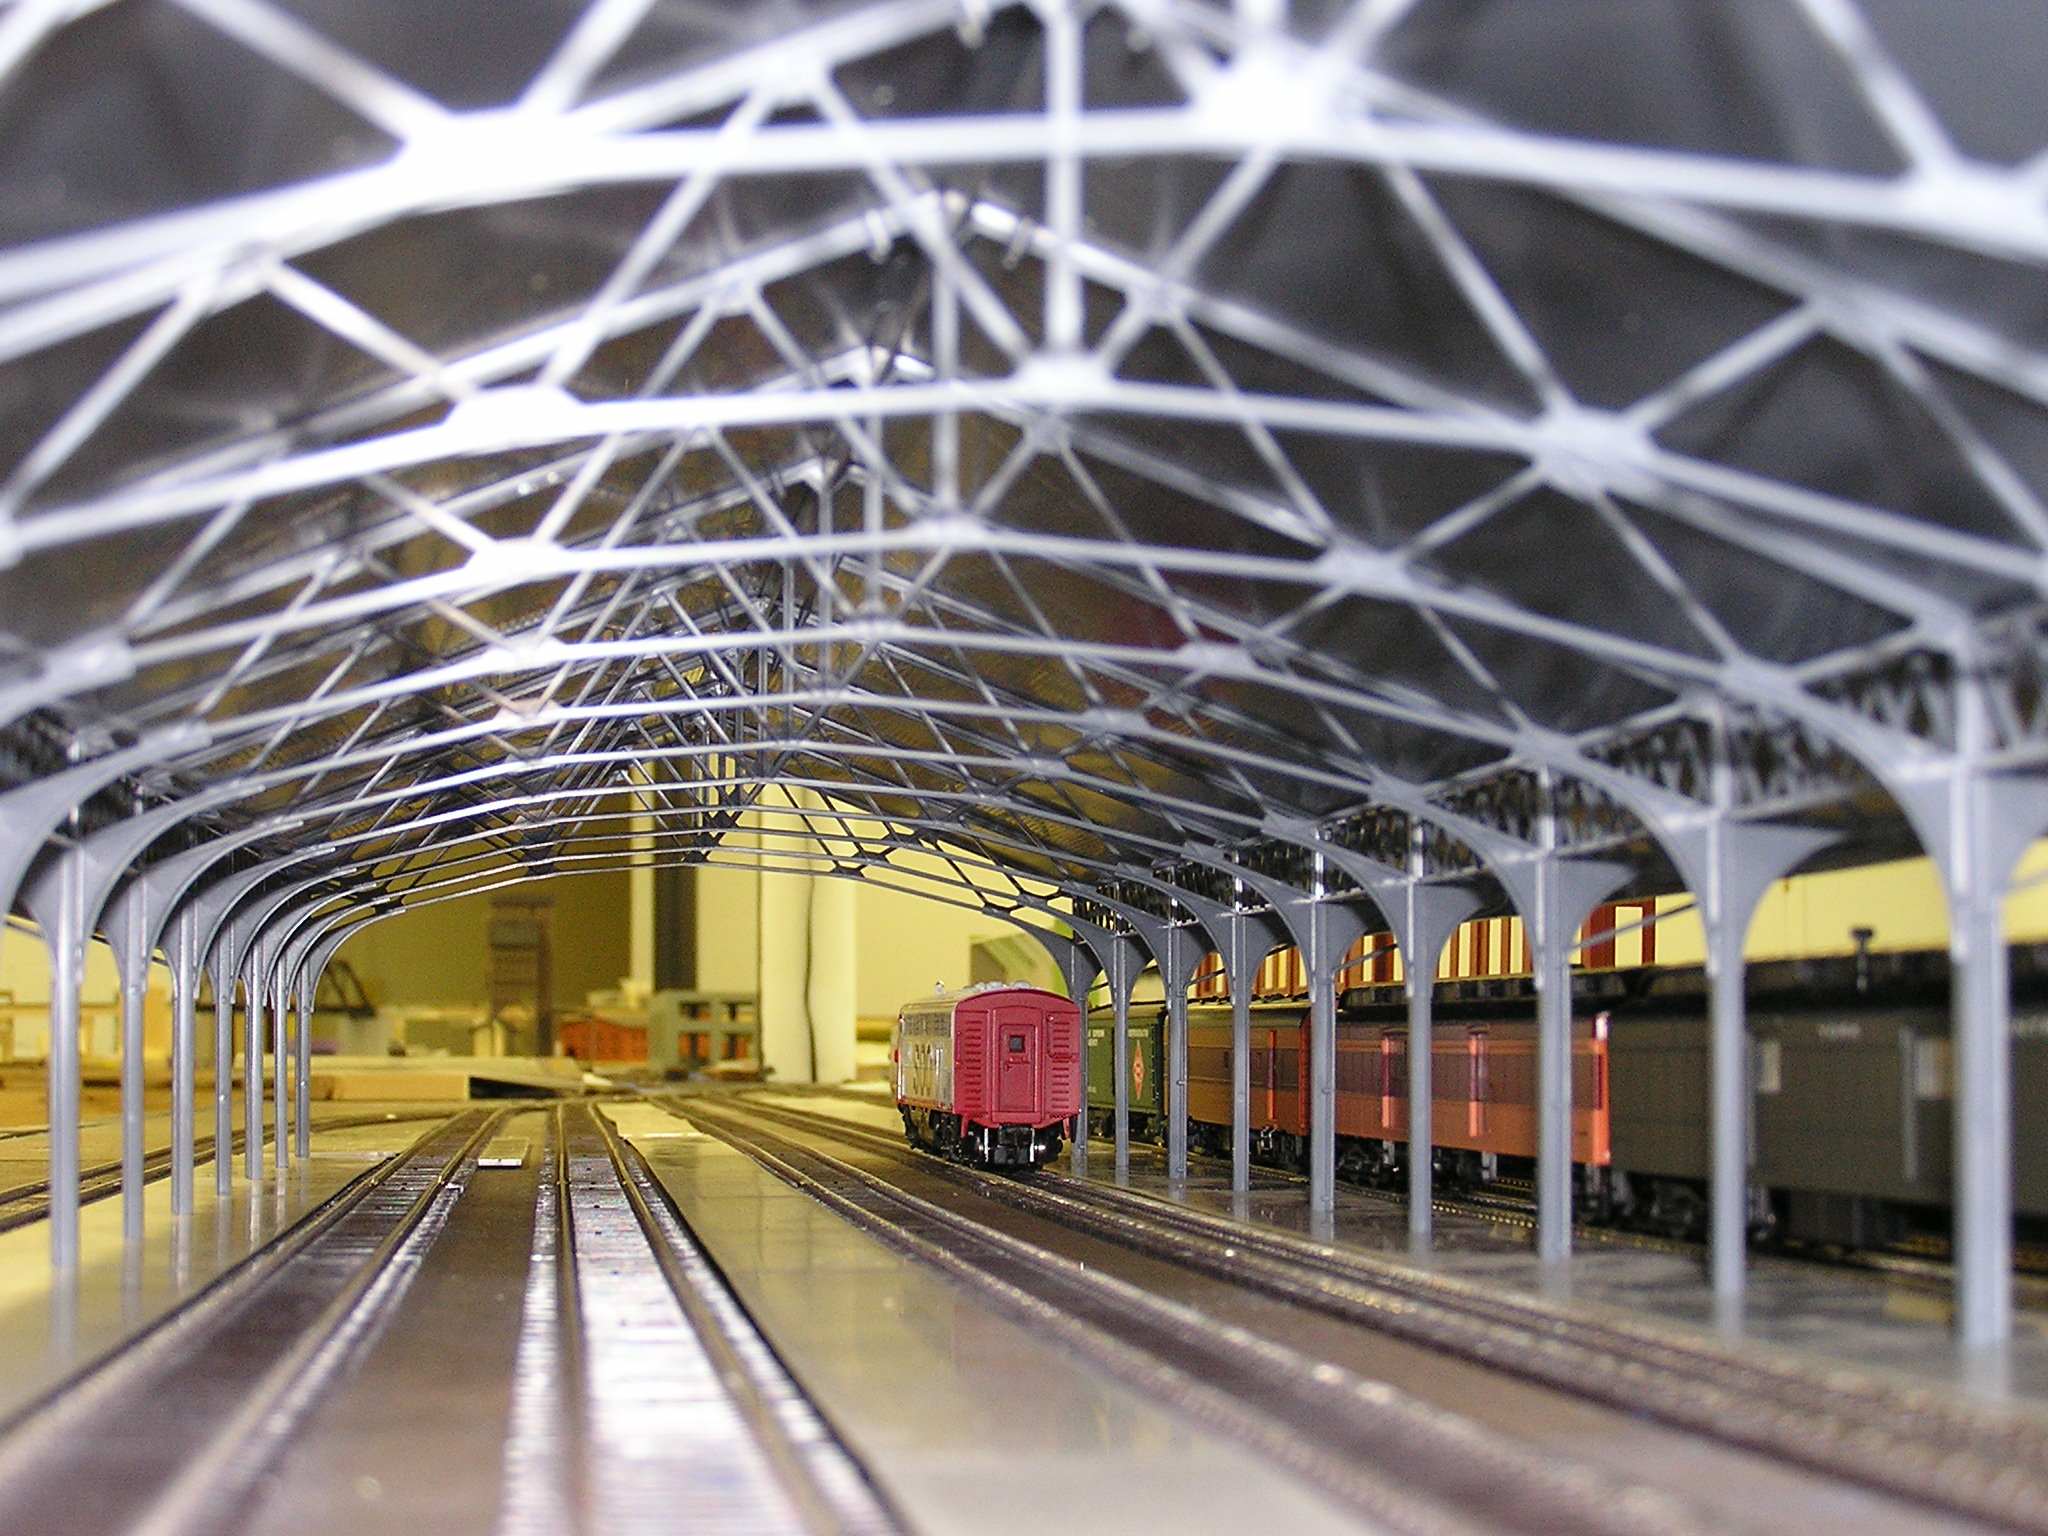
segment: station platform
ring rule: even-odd
[[[822,1208],[738,1151],[648,1105],[612,1111],[621,1132],[640,1150],[740,1299],[913,1527],[960,1536],[1004,1536],[1026,1529],[1106,1536],[1275,1529],[1306,1535],[1362,1529],[1357,1520],[1229,1441],[1205,1432],[1085,1367],[1033,1332],[1023,1316],[1002,1316]]]
[[[1946,1283],[1924,1273],[1887,1273],[1764,1253],[1751,1255],[1747,1295],[1736,1308],[1717,1302],[1707,1281],[1700,1250],[1690,1245],[1620,1232],[1581,1228],[1570,1260],[1549,1266],[1535,1259],[1528,1223],[1440,1209],[1431,1243],[1419,1248],[1410,1242],[1405,1202],[1386,1194],[1340,1183],[1333,1221],[1313,1221],[1303,1180],[1255,1166],[1249,1194],[1233,1195],[1227,1166],[1196,1156],[1184,1185],[1169,1182],[1159,1148],[1136,1143],[1125,1176],[1117,1177],[1112,1143],[1092,1141],[1086,1174],[1091,1178],[1243,1221],[1393,1257],[1427,1272],[1464,1277],[1555,1302],[1667,1323],[1715,1337],[1982,1393],[2048,1403],[2048,1288],[2025,1280],[2016,1283],[2017,1327],[2012,1343],[1988,1355],[1962,1356],[1954,1345]],[[881,1129],[900,1130],[900,1119],[885,1091],[854,1087],[781,1096],[783,1102]]]

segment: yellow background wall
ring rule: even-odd
[[[489,896],[485,894],[436,903],[374,923],[345,942],[338,954],[355,968],[373,1006],[428,1006],[479,1003],[487,991]],[[542,883],[554,898],[552,929],[553,998],[557,1007],[581,1006],[590,990],[615,988],[628,967],[627,873],[619,870],[557,877]]]

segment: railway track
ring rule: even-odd
[[[799,1139],[751,1106],[739,1110],[694,1097],[672,1108],[890,1246],[947,1273],[1012,1318],[1052,1336],[1154,1400],[1169,1402],[1198,1421],[1239,1438],[1353,1508],[1381,1529],[1405,1533],[1555,1532],[1560,1536],[1694,1536],[1719,1527],[1665,1492],[1570,1465],[1500,1437],[1460,1415],[1239,1326],[1218,1323],[1201,1311],[947,1208]]]
[[[284,1536],[432,1530],[439,1536],[629,1536],[681,1528],[716,1536],[897,1536],[900,1526],[746,1318],[638,1158],[587,1105],[465,1111],[438,1124],[150,1330],[0,1426],[0,1529],[12,1536]],[[479,1297],[495,1294],[509,1305],[479,1308]]]
[[[1351,1250],[1237,1223],[1157,1198],[1046,1170],[1028,1179],[993,1176],[919,1156],[920,1163],[1000,1204],[1229,1282],[1592,1401],[1942,1511],[2014,1530],[2048,1533],[2048,1426],[2040,1418],[1854,1371],[1769,1358],[1649,1324],[1570,1313]],[[894,1136],[832,1116],[749,1101],[744,1115],[826,1134],[897,1157],[915,1156]]]
[[[45,1179],[0,1190],[0,1233],[44,1219],[49,1211],[49,1186]],[[119,1194],[122,1184],[122,1164],[115,1160],[86,1167],[80,1175],[80,1203],[87,1204]],[[319,1122],[318,1131],[342,1130],[373,1125],[413,1123],[446,1118],[445,1110],[361,1116]],[[146,1152],[143,1165],[144,1184],[153,1183],[170,1176],[173,1152],[167,1147]],[[195,1164],[211,1157],[216,1143],[214,1137],[197,1138],[194,1145]],[[237,1132],[232,1139],[231,1156],[239,1156],[247,1141],[244,1133]],[[46,1127],[20,1134],[46,1134]]]
[[[1945,1298],[1954,1292],[1949,1243],[1939,1237],[1921,1236],[1890,1248],[1865,1249],[1762,1243],[1757,1253],[1784,1262],[1882,1274],[1891,1282]],[[1485,1192],[1466,1189],[1458,1194],[1434,1193],[1430,1207],[1437,1215],[1458,1217],[1533,1231],[1537,1222],[1532,1180],[1501,1179]],[[1704,1261],[1706,1245],[1694,1240],[1620,1227],[1574,1223],[1575,1242],[1679,1255]],[[2048,1310],[2048,1248],[2020,1244],[2013,1251],[2015,1302],[2028,1309]],[[1405,1208],[1406,1198],[1401,1190],[1354,1182],[1339,1175],[1339,1187]],[[1258,1173],[1289,1186],[1306,1189],[1308,1178],[1293,1169],[1262,1162],[1254,1165]],[[1202,1165],[1228,1175],[1228,1162],[1190,1148],[1190,1166]],[[816,1096],[875,1105],[873,1095],[825,1090]],[[1132,1152],[1159,1154],[1156,1144],[1133,1142]]]

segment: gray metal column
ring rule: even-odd
[[[1205,924],[1220,943],[1232,1010],[1231,1055],[1231,1189],[1241,1194],[1249,1191],[1251,1135],[1250,1008],[1259,968],[1270,950],[1284,938],[1284,926],[1274,916],[1241,910],[1247,896],[1239,881],[1239,905],[1206,918]]]
[[[2005,1343],[2012,1330],[2013,1207],[2010,982],[2003,909],[2013,869],[2048,819],[2048,785],[2039,779],[1996,776],[1980,764],[1995,744],[1989,704],[1981,686],[1966,683],[1958,689],[1958,759],[1945,783],[1946,835],[1941,864],[1949,909],[1954,1077],[1955,1318],[1959,1344],[1974,1350]]]
[[[1247,966],[1241,962],[1246,945],[1236,936],[1244,931],[1244,924],[1233,924],[1233,956],[1227,972],[1232,1012],[1231,1097],[1231,1188],[1234,1193],[1248,1193],[1250,1176],[1251,1106],[1250,1075],[1250,1007],[1258,963]]]
[[[1407,1007],[1407,1052],[1408,1138],[1407,1147],[1408,1227],[1412,1242],[1428,1242],[1433,1234],[1434,1060],[1433,994],[1438,953],[1419,945],[1403,956],[1404,990]]]
[[[1310,1003],[1308,1053],[1309,1204],[1312,1217],[1328,1220],[1335,1206],[1336,1039],[1336,973],[1349,946],[1367,930],[1368,922],[1352,906],[1325,899],[1320,891],[1295,903],[1285,914],[1302,956]]]
[[[2001,1343],[2011,1335],[2012,1235],[2010,996],[2003,918],[2004,870],[1994,868],[1980,831],[1986,818],[1980,804],[1965,813],[1959,832],[1977,846],[1959,852],[1949,889],[1954,1093],[1955,1318],[1959,1342],[1972,1348]],[[1973,801],[1981,796],[1977,786],[1965,784],[1959,792]]]
[[[1188,1174],[1188,1066],[1187,977],[1166,974],[1167,968],[1162,965],[1162,977],[1166,984],[1165,1037],[1163,1055],[1162,1107],[1166,1122],[1166,1159],[1168,1181],[1184,1183]]]
[[[1113,1095],[1112,1125],[1115,1173],[1120,1180],[1127,1176],[1129,1164],[1129,998],[1140,968],[1135,945],[1125,942],[1113,945],[1107,971],[1113,1018],[1112,1047]]]
[[[1955,1324],[1959,1343],[1972,1353],[1996,1348],[2010,1339],[2013,1195],[2009,964],[2002,911],[2013,871],[2034,839],[2048,829],[2048,777],[1993,772],[1988,763],[2001,751],[1997,679],[1966,663],[1954,676],[1953,756],[1935,760],[1920,741],[1863,733],[1857,753],[1905,811],[1941,875],[1948,907],[1952,996]]]
[[[296,1154],[302,1161],[310,1157],[310,1072],[312,1019],[320,977],[320,972],[308,968],[299,973],[294,1083],[294,1144]]]
[[[1537,1251],[1540,1259],[1553,1262],[1570,1256],[1572,1229],[1572,1025],[1571,958],[1578,924],[1570,919],[1559,891],[1560,862],[1548,856],[1537,863],[1535,907],[1527,922],[1537,1003]]]
[[[1572,1067],[1573,1061],[1572,955],[1579,930],[1591,909],[1623,883],[1629,872],[1617,866],[1561,857],[1555,813],[1547,805],[1540,819],[1540,849],[1525,861],[1496,863],[1495,870],[1522,912],[1530,949],[1537,1000],[1537,1253],[1546,1263],[1570,1257],[1573,1220]]]
[[[1335,1018],[1335,969],[1343,951],[1331,956],[1332,938],[1323,903],[1307,906],[1301,950],[1309,992],[1310,1014],[1307,1071],[1309,1084],[1308,1107],[1310,1150],[1310,1205],[1312,1213],[1328,1214],[1334,1211],[1336,1087]]]
[[[1334,1212],[1336,1100],[1336,974],[1349,947],[1368,929],[1369,921],[1351,906],[1322,898],[1305,903],[1300,927],[1304,968],[1310,988],[1309,1112],[1310,1126],[1310,1205],[1312,1215],[1327,1217]]]
[[[208,968],[215,994],[214,1135],[215,1186],[217,1196],[224,1200],[231,1194],[233,1171],[232,1151],[234,1064],[233,998],[237,979],[221,953],[226,946],[224,938],[216,943]]]
[[[201,964],[197,914],[187,906],[175,914],[169,930],[167,950],[172,972],[173,1018],[171,1061],[171,1209],[175,1216],[189,1216],[193,1210],[195,1147],[197,1020],[197,993]]]
[[[1746,929],[1727,921],[1707,933],[1706,961],[1709,989],[1710,1049],[1709,1090],[1710,1156],[1709,1264],[1712,1291],[1723,1303],[1737,1300],[1745,1289],[1751,1120],[1753,1112],[1749,1035],[1746,1018]]]
[[[145,1103],[144,1046],[144,1017],[151,955],[143,902],[133,898],[118,903],[108,914],[122,929],[114,946],[120,981],[120,1078],[123,1240],[130,1244],[140,1243],[144,1232]]]
[[[1213,868],[1232,872],[1233,900],[1229,906],[1185,889],[1176,889],[1173,898],[1194,915],[1221,958],[1232,1004],[1231,1105],[1232,1188],[1238,1193],[1248,1192],[1250,1145],[1249,1005],[1259,963],[1284,932],[1282,925],[1268,914],[1253,914],[1243,910],[1248,898],[1243,881],[1237,878],[1225,854],[1221,851],[1203,860]]]
[[[1184,1182],[1187,1175],[1187,990],[1208,944],[1193,926],[1157,918],[1146,912],[1126,910],[1127,917],[1153,955],[1160,974],[1165,1000],[1165,1036],[1161,1043],[1161,1103],[1166,1132],[1164,1142],[1169,1180]]]
[[[292,1096],[288,1079],[292,1057],[288,1030],[290,993],[289,980],[282,962],[274,953],[267,958],[271,986],[272,1062],[272,1096],[275,1133],[273,1140],[273,1160],[275,1169],[281,1177],[288,1169],[290,1154],[289,1134]]]
[[[1309,1061],[1305,1064],[1309,1079],[1310,1217],[1326,1223],[1335,1209],[1335,972],[1350,944],[1366,931],[1369,923],[1352,902],[1326,899],[1323,854],[1315,853],[1315,889],[1307,892],[1251,870],[1243,871],[1242,881],[1265,897],[1301,953],[1310,991]]]
[[[1724,760],[1715,769],[1718,812],[1705,826],[1665,837],[1666,846],[1693,887],[1704,932],[1709,993],[1710,1047],[1709,1093],[1710,1157],[1709,1267],[1713,1291],[1724,1307],[1739,1300],[1745,1288],[1753,1094],[1750,1078],[1751,1043],[1746,1022],[1746,938],[1756,910],[1769,885],[1833,839],[1829,832],[1769,825],[1746,826],[1729,821],[1725,810],[1732,805],[1731,770]]]
[[[80,999],[86,939],[84,908],[86,871],[82,850],[74,847],[59,852],[51,880],[35,889],[32,906],[50,954],[51,982],[47,1055],[49,1198],[52,1267],[59,1275],[70,1276],[77,1272],[80,1250]]]
[[[1409,1116],[1408,1163],[1409,1230],[1412,1242],[1427,1243],[1433,1234],[1433,989],[1442,948],[1461,923],[1479,908],[1478,896],[1463,887],[1427,887],[1420,883],[1423,835],[1419,826],[1414,832],[1411,878],[1397,900],[1387,901],[1388,917],[1396,923],[1395,937],[1401,949],[1408,1016],[1408,1094]]]
[[[264,1041],[264,1007],[267,979],[256,969],[253,956],[242,977],[245,1012],[243,1084],[244,1106],[244,1176],[254,1185],[263,1181],[262,1151],[265,1121],[263,1067]]]

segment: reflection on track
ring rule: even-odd
[[[1413,1396],[1143,1288],[875,1174],[771,1123],[777,1116],[694,1097],[676,1108],[888,1244],[953,1276],[1012,1317],[1061,1342],[1137,1389],[1245,1442],[1359,1511],[1376,1529],[1405,1533],[1541,1532],[1558,1536],[1693,1536],[1711,1529],[1678,1500],[1577,1467],[1565,1466]],[[906,1149],[891,1148],[922,1166],[951,1167]],[[821,1138],[844,1126],[828,1121]]]
[[[694,1098],[670,1103],[707,1126],[762,1139],[770,1126],[802,1130],[881,1157],[920,1176],[959,1185],[992,1202],[1296,1306],[1354,1323],[1600,1404],[1803,1466],[1856,1486],[1883,1490],[1944,1512],[2013,1529],[2048,1532],[2048,1428],[2031,1416],[1854,1372],[1730,1351],[1674,1330],[1558,1309],[1368,1254],[1244,1224],[1157,1198],[1047,1171],[1025,1180],[961,1168],[909,1150],[898,1136],[840,1117],[746,1098],[737,1114]]]
[[[617,1532],[680,1530],[750,1536],[805,1532],[884,1536],[895,1527],[864,1480],[741,1312],[640,1161],[600,1117],[580,1107],[558,1111],[548,1139],[507,1447],[504,1536],[535,1536],[562,1531]]]
[[[0,1233],[44,1219],[49,1214],[48,1181],[39,1180],[0,1189]],[[320,1134],[371,1126],[444,1120],[448,1111],[440,1109],[430,1111],[390,1112],[317,1121],[315,1128]],[[80,1175],[80,1204],[89,1204],[121,1192],[123,1165],[117,1160],[87,1166]],[[170,1175],[173,1158],[172,1148],[162,1147],[144,1154],[143,1181],[150,1184]],[[194,1142],[194,1164],[211,1160],[216,1143],[214,1137],[199,1137]],[[233,1136],[230,1157],[238,1156],[246,1145],[246,1133],[237,1131]],[[18,1137],[47,1135],[44,1127],[6,1134]]]
[[[136,1536],[322,1536],[328,1532],[453,1536],[589,1536],[664,1531],[892,1536],[899,1526],[759,1337],[637,1156],[588,1105],[463,1112],[443,1122],[155,1327],[9,1423],[0,1439],[0,1531],[15,1536],[132,1532]]]

